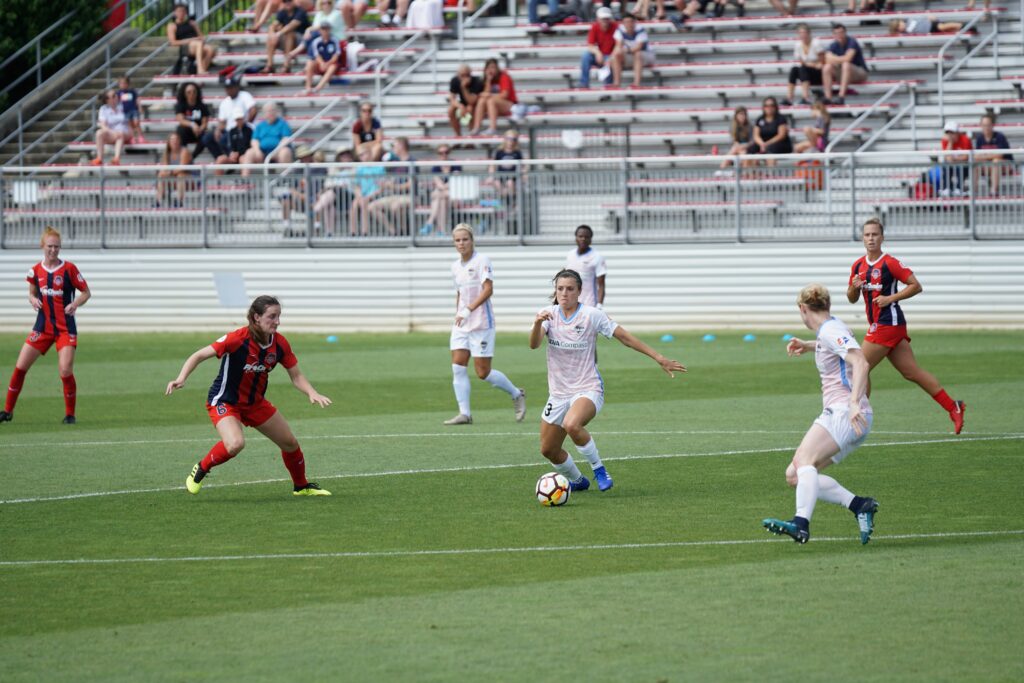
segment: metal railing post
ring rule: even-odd
[[[629,163],[626,158],[620,161],[620,168],[622,195],[622,224],[624,243],[631,244],[630,225],[630,218],[629,203],[630,199],[629,184],[630,172]]]
[[[23,120],[23,109],[19,101],[17,113],[18,137],[18,144],[19,154],[18,156],[19,162],[24,163],[24,146],[23,133],[24,129]]]
[[[101,248],[107,248],[107,229],[106,206],[106,167],[102,166],[99,167],[100,173],[100,189],[99,198],[100,220],[100,244]]]
[[[979,179],[977,175],[978,168],[975,163],[975,151],[972,149],[968,151],[968,167],[970,174],[970,184],[967,190],[969,194],[969,202],[968,213],[970,238],[976,241],[977,237],[976,191]],[[998,167],[994,169],[990,169],[992,173],[1002,174],[1002,168]]]
[[[5,183],[5,179],[3,173],[3,167],[0,167],[0,249],[3,249],[6,245],[6,237],[4,212],[6,192],[4,187]]]
[[[823,161],[824,167],[824,172],[826,209],[826,213],[828,217],[828,227],[832,227],[834,223],[832,188],[832,177],[833,173],[832,164],[832,155],[826,154]]]
[[[41,43],[40,41],[36,40],[36,68],[37,88],[42,82],[42,66]]]
[[[304,186],[305,204],[304,209],[306,217],[306,223],[307,239],[312,235],[314,224],[313,216],[314,218],[312,195],[311,177],[309,164],[304,164],[303,172]]]
[[[850,204],[851,216],[852,238],[855,243],[858,239],[857,210],[856,171],[856,155],[851,152],[849,156],[850,174]]]
[[[210,244],[209,239],[208,212],[207,178],[206,167],[201,165],[200,170],[200,188],[201,194],[200,199],[202,240],[204,248],[209,248]]]
[[[516,214],[517,228],[520,244],[523,244],[525,239],[525,215],[524,204],[526,176],[523,171],[523,164],[521,160],[516,162]]]
[[[917,108],[917,90],[916,85],[911,85],[910,91],[911,117],[912,150],[917,151],[918,149],[917,118],[916,114]]]
[[[738,156],[734,162],[735,170],[734,176],[735,212],[735,220],[736,238],[737,242],[742,243],[743,239],[742,232],[742,213],[741,180],[742,171]]]

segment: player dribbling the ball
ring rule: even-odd
[[[219,372],[208,393],[207,410],[221,439],[193,469],[185,481],[188,492],[197,495],[205,477],[214,466],[221,465],[237,455],[244,447],[243,425],[255,428],[278,446],[284,463],[292,478],[295,496],[330,496],[330,492],[306,479],[304,457],[298,442],[286,420],[264,396],[270,373],[279,362],[286,369],[293,385],[308,397],[310,402],[325,408],[332,403],[330,399],[318,393],[299,369],[297,360],[287,340],[277,332],[281,314],[281,305],[276,298],[264,295],[253,300],[247,314],[248,326],[238,329],[199,349],[186,360],[177,378],[167,385],[166,396],[184,387],[187,378],[201,362],[216,357],[221,359]]]
[[[613,481],[600,459],[597,447],[586,427],[597,415],[604,403],[603,382],[596,363],[596,339],[598,334],[616,339],[624,345],[653,358],[671,378],[675,372],[686,372],[686,367],[677,361],[666,358],[614,322],[602,310],[579,303],[583,278],[574,270],[562,270],[555,277],[554,304],[542,309],[537,315],[530,333],[529,347],[536,350],[547,337],[547,358],[549,397],[542,414],[540,437],[542,455],[552,463],[556,471],[568,479],[572,490],[586,490],[591,483],[580,471],[571,457],[562,447],[567,434],[591,465],[600,491],[612,488]]]
[[[872,426],[872,410],[866,394],[869,371],[869,364],[848,326],[830,314],[830,293],[822,284],[811,284],[801,289],[797,301],[801,317],[806,327],[817,332],[817,340],[805,341],[794,337],[788,342],[787,351],[791,357],[813,351],[821,380],[823,399],[823,411],[805,435],[786,471],[786,481],[796,489],[796,516],[788,521],[771,518],[763,520],[763,526],[772,533],[790,535],[798,544],[809,541],[809,525],[817,500],[839,504],[849,509],[857,518],[862,543],[868,543],[873,530],[873,518],[879,504],[872,498],[856,496],[831,477],[819,472],[833,463],[838,464],[866,440]]]

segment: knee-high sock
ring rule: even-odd
[[[65,414],[69,416],[75,415],[76,399],[76,381],[74,375],[72,374],[61,378],[63,385],[63,392],[66,410]]]
[[[471,411],[470,404],[471,386],[466,367],[452,363],[453,379],[453,386],[460,413],[464,415],[471,416]]]
[[[950,398],[944,389],[940,389],[940,391],[931,397],[942,407],[942,408],[948,412],[954,411],[956,407],[954,400]]]
[[[291,476],[293,483],[296,487],[306,486],[308,482],[305,475],[305,466],[303,453],[300,447],[291,453],[281,452],[282,459]]]
[[[579,453],[587,459],[593,469],[596,469],[603,466],[602,462],[599,456],[597,446],[592,438],[588,443],[582,446],[577,445],[576,448]]]
[[[504,391],[514,398],[520,396],[520,389],[514,386],[507,376],[499,370],[492,369],[485,380],[493,386]]]
[[[214,466],[222,464],[234,457],[227,450],[223,442],[217,442],[202,460],[200,464],[203,470],[210,471]]]
[[[796,488],[796,516],[801,517],[809,521],[813,513],[819,490],[819,476],[816,468],[812,466],[804,466],[797,469],[798,482]]]
[[[846,489],[833,478],[827,475],[818,474],[818,499],[843,506],[848,508],[854,497],[853,493]]]
[[[26,371],[20,369],[15,367],[10,380],[9,387],[7,392],[5,406],[4,410],[9,413],[13,412],[25,379]]]
[[[553,466],[556,471],[566,477],[570,481],[575,481],[582,477],[582,474],[574,462],[571,456],[567,455],[566,460],[560,464],[554,464]]]

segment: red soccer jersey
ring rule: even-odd
[[[221,363],[218,375],[211,386],[208,396],[208,405],[226,404],[243,406],[256,404],[264,398],[270,372],[279,363],[289,369],[298,363],[287,340],[281,334],[273,334],[266,345],[262,346],[252,337],[248,327],[242,327],[224,336],[212,344]]]
[[[615,45],[614,34],[619,25],[614,21],[610,22],[608,31],[603,31],[601,27],[600,21],[594,21],[590,28],[587,39],[587,44],[597,46],[602,55],[609,55],[613,52]]]
[[[54,270],[50,270],[43,266],[42,262],[36,264],[29,271],[26,278],[27,282],[39,289],[42,306],[38,312],[33,331],[42,334],[58,335],[64,333],[74,336],[78,334],[74,316],[65,315],[65,307],[74,301],[76,290],[85,291],[87,284],[77,267],[71,262],[61,261]]]
[[[898,303],[894,302],[883,308],[879,307],[875,301],[879,295],[893,296],[897,291],[898,282],[906,283],[913,272],[899,260],[887,254],[883,254],[874,262],[869,262],[866,256],[860,258],[853,264],[848,284],[852,282],[854,276],[858,274],[863,283],[861,287],[869,324],[888,325],[906,325],[906,319]]]

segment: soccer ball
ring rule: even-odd
[[[536,496],[539,502],[545,506],[560,506],[568,502],[570,495],[570,487],[569,482],[565,476],[556,472],[550,472],[540,477],[536,485]]]

